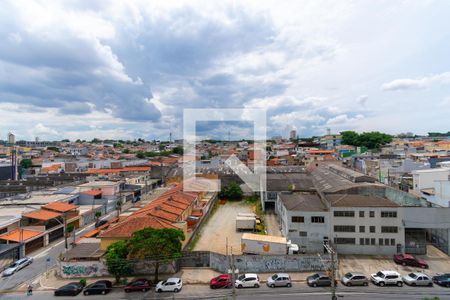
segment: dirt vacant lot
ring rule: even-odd
[[[375,256],[353,255],[339,255],[339,274],[341,276],[350,271],[361,272],[368,276],[371,274],[381,270],[394,270],[403,275],[420,269],[421,268],[404,266],[395,264],[392,257],[388,256]],[[429,264],[429,269],[421,270],[420,271],[430,275],[434,275],[437,273],[450,273],[450,258],[445,254],[433,246],[429,245],[427,248],[427,255],[418,255],[417,257],[425,260]]]
[[[240,241],[242,233],[236,231],[236,225],[235,221],[236,217],[239,212],[252,212],[251,207],[240,202],[227,202],[222,205],[220,203],[217,210],[204,225],[199,235],[201,235],[194,248],[195,251],[214,251],[222,254],[226,254],[226,244],[228,238],[228,251],[231,251],[231,246],[233,250],[233,254],[241,254]]]

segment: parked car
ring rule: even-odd
[[[395,263],[400,264],[404,266],[408,266],[419,267],[425,269],[429,268],[428,267],[428,265],[424,260],[416,258],[413,256],[409,254],[398,254],[393,257]]]
[[[398,272],[394,271],[390,271],[386,270],[388,271],[380,271],[371,275],[371,281],[376,285],[382,286],[389,285],[396,285],[400,287],[403,285],[403,281],[400,274]]]
[[[83,286],[78,282],[72,282],[70,283],[65,285],[59,288],[54,291],[54,296],[75,296],[79,294],[83,289]]]
[[[112,288],[112,284],[110,281],[106,280],[100,280],[89,285],[84,289],[83,293],[85,296],[90,295],[100,294],[104,295],[110,292]]]
[[[355,272],[349,272],[345,274],[341,279],[342,284],[346,286],[356,286],[358,285],[367,286],[369,281],[367,277],[364,274]]]
[[[331,286],[332,284],[331,278],[326,273],[320,272],[307,277],[307,283],[308,285],[313,287],[322,286]]]
[[[210,288],[214,289],[221,288],[228,288],[232,286],[232,283],[231,276],[227,274],[222,274],[218,276],[211,279],[210,284]]]
[[[177,292],[181,291],[182,287],[182,282],[181,278],[168,278],[167,280],[161,281],[156,285],[155,290],[160,293],[161,292]]]
[[[235,287],[240,288],[246,287],[250,287],[259,288],[260,286],[259,277],[256,275],[258,274],[250,273],[245,273],[247,274],[243,274],[238,277],[235,282]]]
[[[444,274],[437,274],[437,275],[432,277],[432,281],[436,284],[446,287],[450,287],[450,273],[446,273]]]
[[[140,279],[136,279],[127,284],[124,288],[124,290],[126,293],[136,291],[141,291],[145,292],[151,289],[151,281],[141,278]]]
[[[292,286],[291,279],[289,275],[285,273],[276,273],[267,279],[267,286],[271,287],[271,288],[283,286],[281,287],[290,287]]]
[[[404,283],[408,285],[415,286],[433,286],[433,283],[431,278],[427,275],[423,273],[417,272],[413,272],[402,277]]]
[[[33,262],[33,258],[29,257],[25,257],[23,258],[18,260],[12,264],[7,268],[3,271],[3,276],[10,276],[14,274],[16,272],[29,265]]]
[[[108,223],[108,220],[98,220],[95,224],[95,228],[97,228]]]

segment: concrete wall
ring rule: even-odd
[[[100,261],[81,261],[79,262],[60,262],[59,264],[60,276],[64,278],[79,278],[94,277],[105,276],[109,275],[106,266]]]
[[[234,257],[235,268],[239,270],[239,273],[252,272],[262,273],[267,272],[292,272],[315,271],[325,270],[327,266],[322,261],[317,255],[239,255]],[[217,253],[211,252],[210,259],[210,267],[223,273],[229,272],[230,264],[229,257]]]
[[[413,188],[415,191],[419,191],[425,188],[433,188],[434,186],[434,181],[441,180],[448,180],[450,175],[450,169],[448,168],[436,168],[438,169],[413,171],[412,173],[413,177]]]

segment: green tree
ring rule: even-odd
[[[95,143],[100,143],[103,141],[97,138],[95,138],[91,140],[91,143],[97,144]]]
[[[378,131],[370,132],[364,132],[359,134],[353,131],[343,131],[341,133],[342,139],[342,143],[347,145],[358,146],[364,146],[370,149],[375,149],[392,141],[392,136],[384,133],[376,132]]]
[[[20,162],[20,167],[25,168],[23,169],[31,168],[32,166],[32,160],[30,159],[22,159]]]
[[[54,151],[55,152],[60,152],[59,148],[54,146],[48,146],[47,149],[48,150]]]
[[[146,228],[139,231],[134,232],[132,237],[129,241],[129,248],[128,259],[150,259],[155,261],[155,281],[158,281],[159,263],[169,262],[181,256],[182,242],[185,238],[184,234],[180,229],[166,228],[160,229],[150,228]]]
[[[116,283],[119,283],[121,277],[127,276],[131,274],[132,270],[130,262],[126,259],[129,253],[128,250],[128,244],[124,241],[118,241],[109,245],[105,254],[106,260],[106,265],[109,273],[115,277]]]
[[[237,183],[233,182],[232,182],[227,186],[223,186],[219,194],[220,199],[221,198],[225,198],[231,200],[238,200],[242,199],[243,193],[240,187]]]
[[[360,146],[358,145],[359,141],[359,134],[353,131],[342,131],[341,134],[342,144],[356,146]]]
[[[177,146],[178,147],[174,147],[172,150],[173,153],[176,154],[183,155],[183,147]]]
[[[144,153],[145,152],[139,151],[136,153],[136,157],[140,159],[144,159],[146,157]]]
[[[121,152],[125,154],[131,153],[129,152],[131,151],[127,148],[126,148]]]
[[[61,142],[70,142],[70,140],[68,139],[65,139],[61,140]]]

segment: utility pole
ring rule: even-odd
[[[234,256],[232,252],[232,247],[231,249],[231,269],[232,275],[231,273],[232,285],[232,299],[235,300],[236,298],[235,278],[235,269],[234,260]]]
[[[67,228],[67,212],[65,212],[63,218],[64,218],[63,221],[64,221],[63,225],[64,227],[63,232],[65,240],[65,248],[67,251],[68,247],[68,243],[67,230],[66,232]]]
[[[337,300],[336,291],[336,267],[336,263],[335,256],[336,252],[334,250],[328,243],[324,243],[324,247],[327,251],[331,257],[331,266],[330,264],[331,271],[331,279],[332,283],[331,288],[331,300]]]

